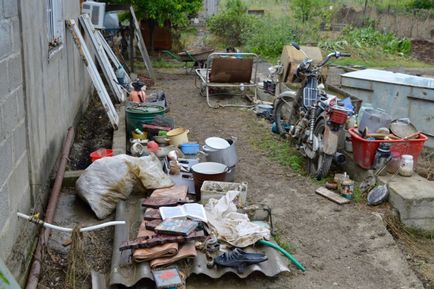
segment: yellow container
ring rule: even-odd
[[[130,132],[132,133],[132,138],[135,139],[139,139],[143,140],[147,139],[147,132],[143,132],[142,134],[139,134],[134,131]]]
[[[178,146],[185,143],[188,143],[188,138],[187,134],[189,133],[189,130],[184,128],[175,128],[177,129],[170,130],[167,134],[167,138],[169,138],[169,142],[171,145],[175,145]]]

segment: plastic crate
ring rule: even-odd
[[[361,167],[366,169],[370,169],[373,167],[376,151],[380,143],[391,143],[391,152],[396,152],[401,155],[405,154],[412,155],[415,163],[416,163],[419,156],[422,150],[423,150],[424,144],[428,139],[424,134],[420,134],[418,139],[404,140],[369,140],[362,138],[354,128],[350,128],[349,131],[351,137],[353,149],[354,161]]]

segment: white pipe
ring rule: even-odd
[[[25,219],[37,224],[41,224],[45,227],[56,230],[64,232],[71,232],[74,230],[71,228],[67,228],[47,223],[41,220],[34,219],[32,216],[29,216],[19,212],[17,212],[17,216]],[[124,221],[109,221],[111,222],[107,222],[87,227],[82,228],[81,227],[80,232],[86,232],[108,227],[108,226],[123,225],[127,223]]]

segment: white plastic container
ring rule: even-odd
[[[409,177],[413,175],[414,169],[414,165],[413,156],[411,155],[402,155],[401,157],[401,161],[399,170],[399,174],[402,176],[406,176]]]

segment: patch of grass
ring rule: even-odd
[[[420,68],[425,68],[432,67],[432,65],[407,57],[371,57],[367,58],[355,57],[345,58],[338,60],[333,61],[329,63],[339,65],[350,66],[354,65],[358,66],[373,67],[382,67],[386,68],[397,67]]]
[[[354,203],[358,204],[362,202],[363,200],[363,195],[361,191],[360,192],[359,184],[360,183],[356,182],[354,183],[353,198]]]
[[[177,62],[169,61],[163,58],[152,59],[152,64],[154,68],[180,68],[184,67],[184,64],[182,63]]]
[[[269,131],[265,131],[265,130],[260,133],[255,135],[260,135],[260,138],[254,138],[252,141],[253,145],[263,151],[271,160],[275,161],[281,165],[287,167],[289,167],[296,172],[301,172],[304,165],[304,159],[298,152],[287,140],[282,140],[278,135],[272,135]]]
[[[276,230],[276,232],[274,236],[273,237],[275,241],[280,247],[286,251],[291,254],[294,254],[296,250],[297,249],[295,245],[289,242],[287,242],[283,239],[278,230]]]

